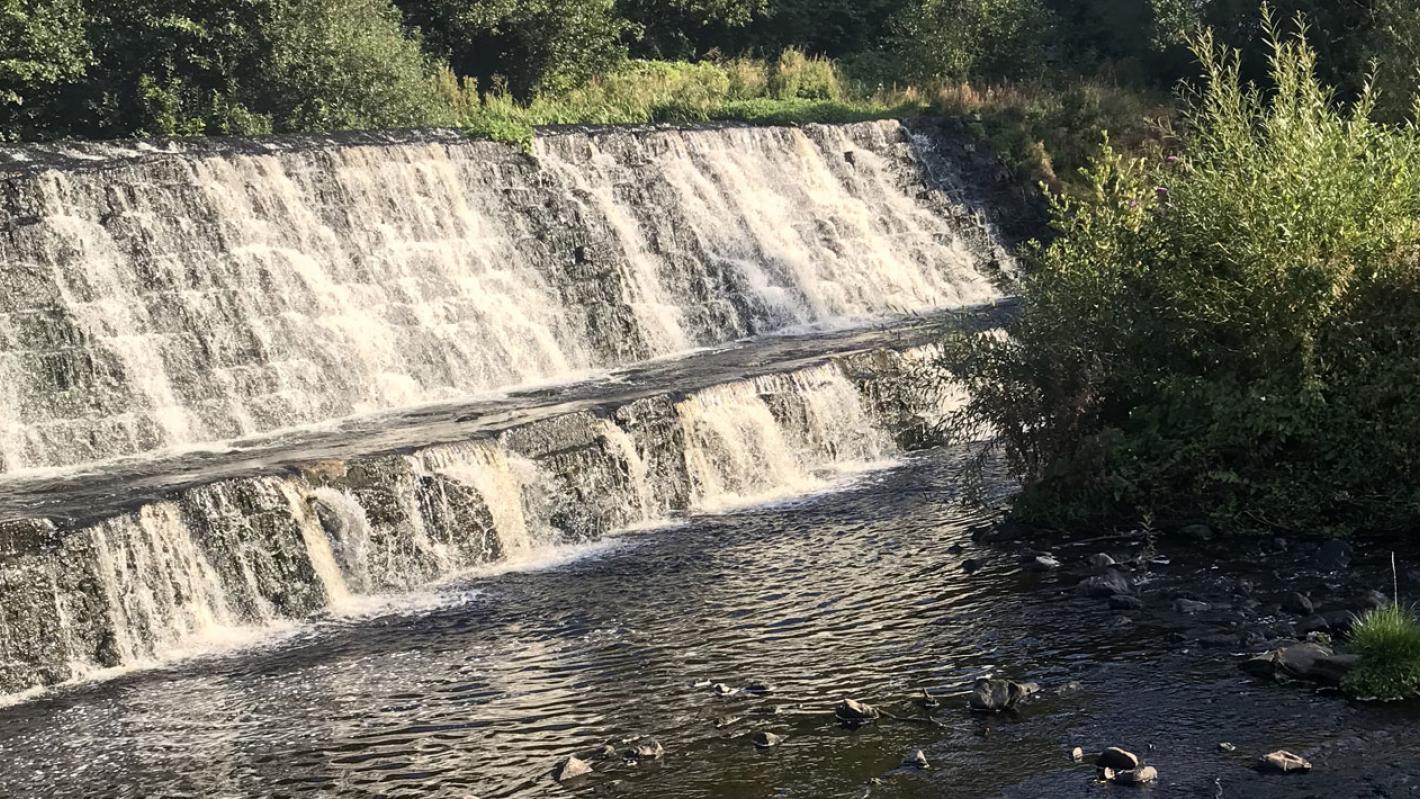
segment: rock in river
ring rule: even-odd
[[[1109,597],[1108,604],[1111,609],[1128,611],[1141,610],[1145,607],[1143,600],[1133,596],[1117,594]]]
[[[1286,751],[1277,751],[1263,756],[1258,763],[1258,769],[1265,772],[1286,774],[1310,772],[1313,764],[1301,757]]]
[[[879,718],[881,714],[875,707],[849,698],[846,698],[835,707],[835,716],[843,725],[852,728],[860,727],[871,723]]]
[[[1317,643],[1307,642],[1283,647],[1252,657],[1239,666],[1248,673],[1261,678],[1278,680],[1295,679],[1308,680],[1329,685],[1339,685],[1346,673],[1355,666],[1356,657],[1346,655],[1336,655],[1330,648]]]
[[[1098,598],[1107,598],[1112,596],[1131,593],[1131,589],[1128,579],[1118,570],[1112,568],[1106,570],[1103,574],[1087,578],[1079,583],[1078,590],[1087,596]]]
[[[1314,604],[1307,596],[1297,592],[1294,592],[1287,595],[1282,602],[1282,608],[1290,613],[1301,616],[1311,616],[1314,612]]]
[[[1096,766],[1101,769],[1112,769],[1117,772],[1132,770],[1138,768],[1141,762],[1137,755],[1118,747],[1109,747],[1100,753],[1096,760]]]
[[[986,678],[980,678],[975,683],[969,701],[970,709],[977,712],[1000,712],[1014,708],[1024,698],[1038,691],[1039,687],[1031,683],[1021,684],[1007,680],[997,680]]]
[[[665,750],[658,740],[648,740],[640,743],[635,747],[627,751],[625,756],[628,761],[641,762],[659,760],[664,756]]]
[[[755,733],[752,738],[754,746],[761,749],[771,748],[777,746],[783,742],[783,737],[774,733],[763,731]]]
[[[593,770],[591,765],[575,756],[570,756],[554,770],[554,779],[558,782],[565,782],[591,774]]]
[[[1132,784],[1137,785],[1155,782],[1158,778],[1158,773],[1154,766],[1142,765],[1135,769],[1119,771],[1115,771],[1113,781],[1120,784]]]
[[[1352,548],[1350,544],[1340,539],[1332,539],[1321,546],[1314,557],[1314,564],[1320,571],[1331,572],[1343,571],[1348,568],[1352,557]]]
[[[1208,603],[1184,598],[1176,599],[1173,606],[1175,611],[1182,614],[1191,615],[1208,611],[1211,607]]]
[[[919,749],[912,754],[905,758],[902,766],[920,769],[926,769],[930,767],[928,759],[923,750]]]

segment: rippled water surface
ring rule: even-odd
[[[1166,796],[1418,796],[1414,708],[1373,709],[1243,679],[1230,651],[1202,651],[1183,642],[1192,620],[1131,622],[1067,590],[1079,574],[1039,577],[1020,571],[1017,548],[974,545],[968,529],[987,519],[955,504],[956,457],[936,453],[864,478],[843,491],[633,534],[537,568],[486,574],[352,618],[327,620],[254,650],[68,689],[0,711],[0,794],[19,797],[402,796],[554,797],[576,795],[737,799],[761,797],[1084,797],[1108,793],[1067,757],[1068,749],[1123,743],[1147,755],[1164,776],[1154,793]],[[593,751],[639,735],[654,736],[668,751],[660,766],[635,768],[617,760],[598,761],[596,775],[575,790],[552,783],[547,774],[568,753]],[[960,696],[975,676],[992,670],[1040,682],[1045,695],[1016,716],[970,717]],[[1245,769],[1257,752],[1281,747],[1307,754],[1319,772],[1284,784]],[[901,718],[853,732],[834,725],[831,705],[846,695],[875,703]],[[768,696],[719,698],[700,682],[740,686],[760,680],[776,688]],[[1173,570],[1196,582],[1214,569],[1206,554],[1177,553]],[[944,698],[931,724],[910,698],[925,687]],[[783,746],[757,753],[748,737],[761,729],[787,736]],[[898,768],[903,757],[920,746],[934,765],[927,771]],[[1059,550],[1068,564],[1100,544]],[[961,568],[968,556],[984,563],[974,575]],[[1236,743],[1238,754],[1219,753],[1220,739]]]

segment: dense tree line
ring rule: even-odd
[[[478,92],[505,91],[524,102],[541,93],[563,92],[614,70],[629,58],[696,60],[755,54],[771,58],[790,47],[839,60],[850,75],[869,85],[982,78],[1012,79],[1105,70],[1126,80],[1166,87],[1188,74],[1187,33],[1211,25],[1225,44],[1247,45],[1257,39],[1260,15],[1256,0],[0,0],[0,137],[115,136],[150,133],[239,133],[447,123],[430,77],[441,68],[477,81]],[[1304,12],[1318,31],[1322,78],[1355,93],[1374,62],[1379,82],[1399,98],[1415,79],[1420,12],[1410,0],[1274,0],[1280,18]],[[1265,59],[1252,58],[1244,70],[1265,77]]]

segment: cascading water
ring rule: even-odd
[[[9,288],[0,305],[0,471],[68,464],[310,423],[607,367],[791,326],[983,302],[999,296],[991,277],[1004,252],[952,176],[960,165],[914,142],[898,122],[840,126],[563,134],[539,138],[533,154],[434,133],[381,143],[355,138],[336,144],[294,139],[255,145],[192,145],[177,151],[0,149],[0,260]]]
[[[0,296],[0,488],[17,491],[0,521],[0,695],[211,649],[323,615],[365,613],[374,597],[408,594],[498,561],[534,562],[552,549],[695,512],[715,511],[829,486],[838,477],[897,457],[904,429],[925,427],[940,409],[896,391],[928,328],[896,318],[859,350],[854,329],[755,339],[743,349],[710,346],[812,324],[839,329],[903,313],[994,302],[1007,260],[1000,237],[964,188],[965,151],[928,146],[895,121],[841,126],[566,132],[539,138],[531,154],[439,133],[174,145],[167,151],[96,146],[0,148],[0,264],[11,290]],[[103,476],[101,502],[58,511],[49,504],[79,480]],[[592,379],[580,374],[636,364]]]

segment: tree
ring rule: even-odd
[[[1410,0],[1377,0],[1373,38],[1370,44],[1370,58],[1375,64],[1380,107],[1385,117],[1392,120],[1400,120],[1413,111],[1420,100],[1420,8]],[[1414,114],[1411,118],[1420,123],[1420,114]]]
[[[536,92],[565,90],[606,72],[627,57],[626,38],[636,31],[631,22],[615,13],[615,0],[398,0],[408,22],[420,28],[434,52],[449,59],[454,73],[477,78],[481,91],[488,91],[500,76],[517,98],[528,101]]]
[[[57,87],[80,79],[90,65],[91,55],[85,35],[85,12],[79,0],[0,0],[0,140],[31,134],[46,101]]]
[[[1053,26],[1053,17],[1038,0],[917,0],[898,14],[894,22],[894,32],[908,78],[923,82],[964,79],[971,77],[1020,77],[1042,66]]]

